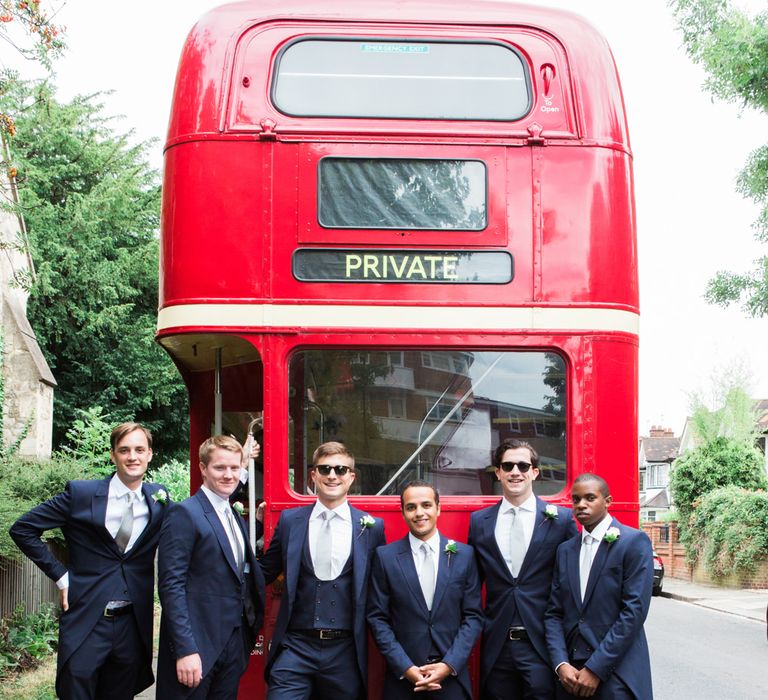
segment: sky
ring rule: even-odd
[[[622,81],[633,150],[636,189],[641,296],[639,429],[645,436],[653,424],[670,428],[679,436],[689,411],[691,393],[707,395],[719,376],[737,366],[751,378],[750,391],[757,398],[768,398],[768,364],[765,360],[768,340],[768,319],[747,319],[738,307],[720,308],[709,305],[702,299],[707,282],[718,270],[749,271],[762,251],[751,235],[758,207],[735,192],[735,181],[750,152],[762,144],[768,131],[768,116],[716,101],[701,88],[706,75],[686,57],[665,0],[553,0],[527,3],[560,7],[582,14],[605,35],[613,51]],[[134,130],[138,140],[159,139],[152,156],[153,164],[160,167],[176,67],[184,39],[198,17],[219,3],[214,0],[133,0],[129,4],[96,0],[49,0],[48,5],[58,8],[57,22],[66,26],[67,54],[55,64],[59,99],[67,100],[75,95],[112,90],[104,99],[107,114],[123,114],[122,130]],[[738,5],[749,11],[768,8],[766,0],[739,0]]]

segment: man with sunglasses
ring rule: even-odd
[[[281,573],[285,577],[280,608],[272,639],[265,671],[269,700],[280,700],[312,697],[356,700],[366,696],[367,656],[366,600],[371,560],[376,547],[385,544],[383,521],[374,518],[347,503],[347,494],[355,479],[354,456],[342,443],[328,442],[319,446],[313,455],[313,465],[310,475],[318,499],[315,504],[286,510],[281,515],[261,564],[267,583],[272,583]]]
[[[552,580],[556,551],[560,544],[578,533],[570,509],[548,504],[534,495],[533,484],[539,474],[537,452],[529,443],[511,438],[502,442],[494,453],[495,474],[502,487],[503,497],[499,503],[471,515],[468,543],[475,548],[479,570],[486,587],[486,601],[481,660],[481,686],[483,700],[498,700],[510,698],[551,698],[555,695],[556,677],[552,672],[545,637],[543,621]]]

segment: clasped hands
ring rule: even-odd
[[[579,670],[567,663],[562,663],[557,670],[557,674],[564,689],[569,693],[577,697],[592,697],[595,693],[600,682],[600,678],[586,667]]]
[[[422,667],[412,666],[406,670],[404,677],[414,685],[414,692],[435,691],[441,689],[441,681],[451,675],[451,667],[442,662],[424,664]]]

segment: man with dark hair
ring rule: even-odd
[[[373,563],[368,608],[368,621],[377,644],[388,665],[383,695],[387,700],[412,697],[415,691],[440,691],[436,697],[459,700],[472,700],[472,688],[466,664],[482,626],[481,588],[472,547],[444,538],[436,528],[440,510],[438,492],[429,482],[411,481],[401,492],[401,511],[410,531],[404,538],[377,549]]]
[[[559,698],[592,697],[607,700],[629,699],[652,700],[652,685],[649,655],[643,627],[650,605],[653,582],[652,546],[645,533],[623,525],[609,514],[608,509],[612,501],[607,483],[595,474],[584,473],[575,480],[571,491],[575,517],[584,531],[559,547],[549,603],[545,618],[546,634],[552,665],[560,680]]]
[[[318,495],[315,504],[286,510],[281,515],[266,553],[260,561],[268,584],[284,573],[282,599],[265,670],[269,700],[317,697],[338,700],[355,700],[366,695],[367,669],[367,633],[365,613],[371,558],[376,547],[385,543],[383,522],[348,504],[347,495],[355,479],[354,456],[342,443],[326,442],[315,449],[310,476]]]
[[[63,612],[60,622],[56,693],[63,700],[127,700],[152,684],[152,648],[154,561],[160,529],[167,507],[167,495],[160,485],[145,483],[143,477],[152,458],[152,437],[150,431],[137,423],[129,422],[116,426],[110,436],[110,458],[116,469],[115,474],[105,479],[90,481],[70,481],[63,492],[33,509],[17,520],[9,532],[17,545],[59,588]],[[43,532],[60,527],[67,543],[68,567],[59,562],[41,540]]]
[[[254,555],[243,520],[230,504],[229,497],[238,485],[243,454],[240,444],[233,437],[217,435],[203,442],[198,453],[203,484],[195,494],[170,510],[162,529],[160,540],[158,588],[163,609],[159,647],[157,697],[165,700],[214,698],[221,700],[236,699],[241,676],[245,671],[263,619],[264,601],[264,580]]]
[[[495,505],[471,514],[469,544],[475,548],[480,574],[486,585],[485,621],[481,659],[481,686],[483,699],[502,700],[510,697],[547,698],[554,696],[556,682],[549,661],[543,624],[557,547],[578,532],[569,509],[549,504],[534,495],[533,484],[539,474],[537,452],[529,443],[514,439],[501,442],[494,455],[495,473],[502,486],[503,498]]]

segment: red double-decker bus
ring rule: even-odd
[[[250,427],[263,447],[255,478],[257,497],[267,500],[266,541],[283,509],[312,501],[307,475],[315,446],[327,440],[343,441],[357,457],[354,504],[385,520],[389,541],[405,533],[396,493],[411,478],[427,478],[441,490],[441,532],[465,541],[470,512],[495,502],[500,494],[491,465],[492,451],[506,437],[532,442],[542,457],[537,494],[567,504],[570,482],[582,471],[597,471],[611,483],[615,514],[626,523],[638,523],[637,424],[638,294],[631,154],[617,70],[605,40],[583,19],[565,12],[500,2],[375,2],[364,0],[263,0],[227,5],[204,16],[189,35],[180,62],[165,153],[160,306],[157,337],[178,365],[189,390],[192,464],[197,446],[214,431],[245,437]],[[257,657],[242,688],[261,698],[260,662]]]

